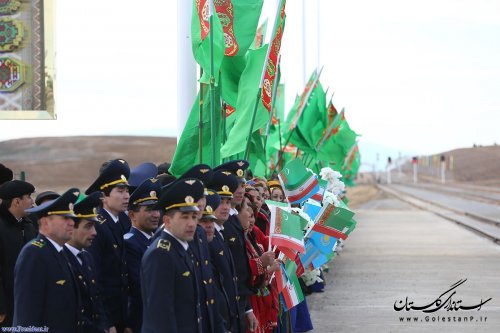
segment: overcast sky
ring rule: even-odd
[[[324,66],[321,82],[325,88],[329,87],[328,97],[334,92],[333,101],[339,111],[343,106],[352,128],[362,135],[359,142],[379,145],[403,152],[426,154],[462,147],[469,147],[474,143],[486,145],[500,142],[497,130],[500,114],[500,0],[390,0],[368,1],[308,0],[306,10],[306,67],[307,77],[318,64]],[[177,26],[175,1],[88,0],[84,1],[57,1],[56,24],[56,105],[58,117],[57,121],[0,121],[0,140],[32,136],[115,134],[175,136],[177,132],[176,69]],[[282,50],[282,80],[286,85],[286,105],[290,107],[295,95],[303,89],[302,52],[302,0],[287,0],[287,17]],[[265,14],[273,14],[276,0],[265,0]],[[318,34],[318,11],[320,28]]]

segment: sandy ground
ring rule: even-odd
[[[355,217],[358,222],[357,228],[346,241],[344,251],[330,263],[330,271],[326,276],[325,293],[316,293],[308,297],[308,301],[315,332],[498,332],[500,325],[500,289],[498,285],[500,270],[500,247],[451,222],[438,217],[428,212],[415,209],[393,197],[386,197],[375,194],[372,201],[361,201]],[[427,314],[420,311],[394,311],[394,303],[407,297],[417,305],[429,304],[460,279],[467,279],[466,283],[458,288],[453,300],[462,300],[464,305],[472,305],[493,297],[480,311],[472,310],[447,311],[443,309]],[[367,187],[360,195],[363,200],[375,192]],[[472,322],[453,322],[459,318],[474,316]],[[401,322],[399,317],[417,318],[417,322]],[[433,322],[438,317],[440,322]]]

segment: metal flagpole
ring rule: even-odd
[[[177,113],[178,117],[177,126],[177,140],[179,140],[190,112],[192,104],[196,97],[197,84],[196,80],[197,76],[196,63],[192,54],[191,26],[192,6],[192,2],[184,0],[177,0],[177,28],[178,32],[177,39],[177,101]]]

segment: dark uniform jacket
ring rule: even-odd
[[[14,288],[14,269],[16,261],[21,250],[26,243],[36,237],[36,232],[32,222],[24,218],[19,221],[6,209],[0,206],[0,314],[7,314],[4,322],[0,324],[0,327],[9,327],[12,325],[14,296],[13,292]]]
[[[140,231],[133,226],[128,233],[124,235],[124,242],[126,253],[126,257],[130,292],[128,301],[127,322],[126,326],[132,328],[134,333],[141,333],[142,317],[142,303],[140,277],[140,266],[142,257],[151,241],[151,238],[149,239]]]
[[[83,322],[80,316],[82,309],[76,281],[63,250],[59,253],[52,243],[43,235],[39,236],[24,246],[19,255],[15,268],[14,299],[14,311],[13,326],[27,326],[48,327],[51,333],[81,332]]]
[[[201,311],[202,315],[202,329],[204,333],[210,332],[213,333],[221,333],[225,332],[222,318],[217,308],[215,279],[212,270],[211,260],[205,230],[198,224],[193,241],[188,242],[194,256],[194,261],[198,279],[199,285]]]
[[[228,219],[224,224],[224,240],[229,246],[233,259],[236,271],[238,291],[238,305],[241,313],[245,313],[245,311],[250,309],[251,307],[248,301],[248,297],[254,293],[251,287],[252,276],[246,247],[246,243],[243,229],[237,215],[230,215]],[[240,318],[240,324],[243,330],[246,330],[246,319],[244,316]]]
[[[201,333],[201,315],[199,302],[198,287],[194,266],[189,254],[177,240],[166,232],[163,233],[153,242],[143,256],[141,267],[141,283],[143,306],[143,316],[142,333],[157,333],[161,332],[178,333]]]
[[[83,333],[92,333],[103,332],[113,325],[108,320],[106,316],[97,284],[94,260],[91,254],[86,251],[82,251],[83,262],[81,264],[72,252],[65,245],[64,250],[75,275],[76,276],[83,309],[82,316],[83,323]]]
[[[102,298],[107,317],[111,322],[115,326],[123,327],[125,325],[128,291],[127,267],[125,255],[125,248],[123,242],[123,236],[125,232],[122,227],[127,223],[121,220],[129,220],[126,214],[120,212],[119,221],[115,223],[110,215],[101,207],[97,209],[97,217],[99,221],[95,226],[97,234],[91,246],[88,250],[93,255],[97,273],[97,282]]]
[[[230,249],[216,229],[215,232],[213,241],[209,243],[210,253],[214,269],[213,272],[215,277],[217,289],[217,300],[219,311],[223,318],[224,318],[226,329],[234,333],[237,332],[242,332],[240,326],[240,319],[243,315],[239,309],[238,304],[238,293],[236,281],[237,279],[236,273]]]

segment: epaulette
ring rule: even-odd
[[[98,215],[96,217],[100,224],[104,224],[102,223],[106,222],[106,219],[100,214],[96,214]]]
[[[123,237],[126,241],[127,240],[131,238],[133,235],[134,237],[134,234],[129,232],[130,233],[126,233]]]
[[[169,240],[161,239],[158,241],[157,248],[159,248],[164,249],[168,251],[170,250],[171,244]]]
[[[31,244],[39,248],[41,248],[45,246],[46,244],[43,239],[35,239],[31,241]]]

